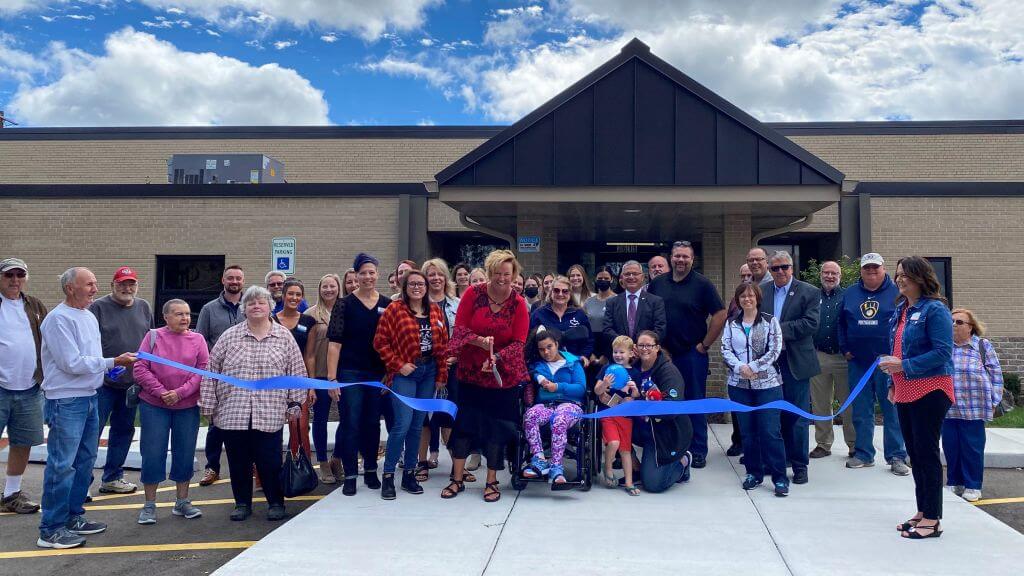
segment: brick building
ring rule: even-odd
[[[646,46],[634,40],[620,54],[511,127],[12,128],[0,130],[0,210],[6,217],[0,233],[0,256],[24,257],[32,270],[31,291],[51,304],[59,299],[57,275],[72,264],[97,270],[102,284],[117,266],[130,263],[141,271],[143,296],[158,303],[177,296],[200,302],[217,294],[220,268],[233,262],[245,267],[250,282],[259,282],[271,265],[271,238],[285,236],[296,238],[295,275],[312,284],[324,273],[345,270],[359,250],[378,254],[387,269],[400,259],[441,255],[450,261],[478,258],[488,246],[538,242],[540,251],[519,253],[528,272],[564,271],[578,261],[589,269],[664,252],[674,239],[689,239],[697,245],[699,268],[729,295],[746,252],[752,244],[790,249],[799,262],[879,251],[890,262],[903,255],[918,254],[931,258],[954,305],[973,308],[989,325],[1007,370],[1019,372],[1024,362],[1023,300],[1004,286],[1024,284],[1024,269],[1012,259],[1024,244],[1024,121],[945,122],[761,123],[650,53]],[[168,161],[174,154],[234,154],[264,154],[284,163],[287,184],[167,184]]]

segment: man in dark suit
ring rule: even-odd
[[[820,305],[818,288],[793,278],[793,259],[786,251],[777,251],[769,258],[769,270],[773,281],[761,285],[763,293],[761,312],[771,314],[777,318],[781,326],[783,338],[783,350],[778,362],[783,381],[784,399],[809,412],[810,408],[810,378],[820,373],[820,367],[813,339],[818,326]],[[793,467],[793,484],[808,483],[809,420],[784,411],[781,416],[782,434],[784,441],[787,460]]]
[[[603,333],[610,343],[616,336],[627,335],[635,341],[638,334],[644,330],[651,330],[657,333],[660,340],[664,340],[666,333],[666,318],[664,301],[659,297],[643,291],[644,277],[641,265],[636,260],[629,260],[621,267],[620,280],[624,291],[608,300],[605,307]]]

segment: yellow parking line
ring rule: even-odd
[[[35,558],[42,557],[76,555],[151,552],[212,550],[235,549],[244,549],[252,546],[257,541],[229,541],[227,542],[211,542],[167,544],[99,547],[83,547],[61,550],[47,549],[7,552],[0,552],[0,559]]]
[[[95,505],[85,506],[85,511],[103,511],[114,510],[141,509],[140,503],[132,503],[130,504]],[[234,504],[234,499],[229,498],[227,499],[219,499],[192,501],[193,505],[200,506]],[[287,499],[287,501],[317,501],[325,497],[322,495],[306,495]],[[162,508],[174,507],[175,502],[158,502],[155,507]]]
[[[984,499],[972,503],[976,506],[992,505],[997,504],[1015,503],[1019,503],[1024,502],[1024,497],[1017,497],[1013,498]]]
[[[144,495],[144,491],[141,487],[134,492],[126,494],[115,494],[94,496],[92,500],[94,502],[103,501],[113,499]],[[156,492],[163,492],[176,490],[176,486],[170,486],[162,488],[158,488]],[[230,482],[230,479],[223,479],[213,482],[214,485]],[[189,484],[189,488],[195,488],[199,487],[199,483]]]

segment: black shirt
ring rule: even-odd
[[[816,349],[827,354],[836,354],[840,352],[838,342],[838,321],[842,308],[843,296],[843,289],[837,286],[830,295],[822,288],[820,294],[820,313],[818,327],[814,337],[814,344]]]
[[[659,276],[648,285],[648,292],[664,299],[666,312],[667,334],[663,346],[673,355],[685,353],[692,349],[707,336],[707,318],[725,308],[714,284],[698,272],[692,270],[681,282],[675,282],[671,272]]]
[[[289,330],[296,342],[302,355],[305,356],[308,339],[311,330],[316,324],[316,320],[310,316],[301,313],[298,322],[295,327]],[[280,319],[279,314],[275,314],[275,319],[278,323],[283,325]]]
[[[380,317],[392,300],[380,294],[375,307],[367,308],[353,292],[338,301],[333,308],[327,332],[329,342],[340,343],[342,347],[337,370],[359,370],[382,375],[386,369],[373,345],[373,341]]]
[[[429,317],[416,317],[419,325],[420,344],[421,354],[424,357],[430,357],[432,352],[432,331]]]

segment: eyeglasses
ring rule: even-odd
[[[636,344],[636,347],[641,350],[648,350],[656,348],[659,345],[655,344]]]
[[[785,264],[781,265],[777,265],[769,267],[770,272],[777,272],[781,271],[788,270],[791,268],[791,264]]]
[[[267,286],[269,288],[283,287],[284,283],[285,282],[274,282],[272,283],[268,283]]]
[[[17,277],[22,279],[27,277],[27,273],[23,271],[18,271],[16,272],[12,271],[8,271],[3,273],[4,278],[13,278]]]
[[[969,322],[964,320],[958,319],[954,319],[953,322],[954,324],[959,326],[962,325],[969,325],[974,326]]]
[[[642,272],[622,272],[621,276],[626,277],[637,277],[642,276]]]
[[[758,262],[762,262],[767,260],[768,259],[764,257],[756,258],[751,257],[746,260],[749,263]]]
[[[422,282],[410,282],[406,284],[408,288],[425,288],[426,284]]]
[[[556,288],[552,288],[551,291],[552,294],[566,294],[566,295],[570,293],[569,289]]]

